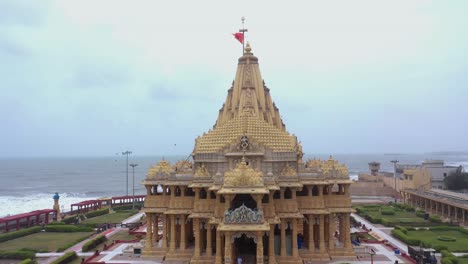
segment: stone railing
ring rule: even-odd
[[[213,212],[214,209],[216,205],[216,200],[212,199],[203,199],[194,202],[194,212]]]
[[[350,207],[351,205],[351,199],[349,196],[343,195],[325,195],[324,198],[326,207],[336,207],[334,208]]]
[[[225,211],[224,216],[224,222],[227,223],[241,224],[256,223],[262,223],[263,221],[263,212],[261,211],[254,210],[249,208],[244,205],[243,205],[239,207],[231,211],[232,210]]]
[[[147,196],[145,200],[144,205],[147,208],[163,208],[167,207],[167,197],[162,196],[158,195],[159,196]]]
[[[311,196],[304,197],[300,197],[300,195],[297,199],[298,207],[301,209],[313,209],[324,208],[324,201],[323,196],[317,196],[309,197]]]
[[[169,202],[169,208],[174,209],[192,209],[193,207],[194,201],[194,197],[173,197]]]
[[[288,199],[286,200],[274,200],[277,214],[278,213],[290,213],[297,212],[298,210],[297,202],[296,200]]]

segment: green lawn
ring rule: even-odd
[[[117,233],[116,233],[107,239],[110,241],[115,240],[133,240],[137,238],[138,237],[134,235],[130,235],[128,231],[127,230],[123,230]]]
[[[446,246],[450,252],[468,252],[468,235],[462,233],[458,231],[452,230],[454,231],[437,231],[419,230],[417,231],[408,231],[407,234],[410,237],[416,238],[431,244],[433,248],[437,246]],[[451,242],[438,240],[438,236],[449,236],[456,237],[456,241]],[[468,263],[468,259],[466,259],[466,263]]]
[[[408,226],[433,226],[433,223],[421,217],[418,217],[415,212],[407,211],[401,208],[389,205],[361,205],[356,207],[358,214],[366,218],[372,222],[386,225],[391,226],[399,225]],[[382,211],[393,211],[395,214],[382,214]]]
[[[40,232],[34,234],[0,243],[0,251],[13,251],[18,250],[24,248],[39,250],[45,250],[49,252],[55,252],[59,248],[65,244],[70,243],[84,237],[87,237],[94,232],[84,232],[66,233],[44,232]]]
[[[458,260],[458,264],[468,264],[468,258],[463,258],[459,257],[457,258]]]
[[[123,212],[117,212],[109,214],[99,216],[84,220],[80,223],[87,224],[97,224],[116,223],[121,223],[121,222],[136,213],[134,212],[136,211],[131,211],[125,212],[121,211]]]

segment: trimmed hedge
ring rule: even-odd
[[[441,263],[446,264],[458,264],[459,261],[457,257],[447,250],[442,250],[441,252],[442,258]]]
[[[452,242],[456,241],[456,237],[450,236],[439,236],[437,239],[441,241]]]
[[[94,229],[90,227],[82,227],[71,225],[49,225],[45,227],[46,232],[92,232]]]
[[[67,223],[61,222],[52,222],[47,225],[64,225]]]
[[[62,256],[56,260],[51,263],[52,264],[65,264],[70,262],[77,258],[77,256],[76,252],[72,251],[74,252],[70,252],[66,253]]]
[[[91,218],[107,214],[109,213],[109,209],[107,208],[103,209],[101,209],[87,213],[85,214],[86,218]]]
[[[117,211],[126,211],[131,210],[133,209],[131,204],[129,205],[114,206],[113,205],[112,210]],[[137,208],[141,208],[139,207],[143,206],[143,203],[136,203],[135,206]]]
[[[382,209],[381,212],[382,215],[395,215],[395,211],[392,209]]]
[[[101,235],[85,243],[82,248],[82,252],[86,252],[92,249],[93,249],[100,244],[106,241],[108,239],[105,236]]]
[[[38,262],[34,260],[27,258],[29,259],[26,259],[20,262],[19,264],[35,264]]]
[[[25,236],[39,232],[42,230],[42,227],[38,226],[34,226],[36,227],[32,227],[23,229],[16,231],[10,232],[3,234],[0,235],[0,242],[3,242]]]
[[[62,219],[62,222],[66,224],[72,224],[77,222],[78,217],[79,216],[75,215],[73,216],[72,216]]]
[[[442,223],[442,221],[440,217],[436,215],[431,215],[428,220],[431,222],[436,223]]]
[[[398,229],[393,229],[391,232],[392,235],[398,239],[399,239],[409,245],[415,246],[419,246],[421,244],[421,240],[413,238],[408,237],[404,232]]]
[[[425,214],[425,211],[421,210],[417,210],[415,214],[416,214],[416,216],[423,218],[424,218]]]
[[[0,251],[0,259],[19,259],[17,260],[31,259],[35,257],[35,253],[30,251]]]

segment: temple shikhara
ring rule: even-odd
[[[349,191],[351,181],[346,167],[331,157],[327,160],[313,160],[303,161],[303,153],[301,144],[296,137],[287,131],[279,112],[260,73],[258,60],[247,43],[244,55],[238,59],[237,72],[213,128],[196,139],[192,155],[193,161],[182,161],[172,164],[164,160],[150,168],[144,181],[147,192],[143,210],[146,214],[147,234],[142,255],[152,258],[184,263],[237,263],[237,258],[242,258],[243,263],[301,263],[305,260],[330,260],[354,255],[350,235],[350,225],[351,201]]]

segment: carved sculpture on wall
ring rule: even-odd
[[[291,166],[290,167],[289,163],[286,163],[286,164],[282,170],[280,174],[280,176],[297,176],[297,170]]]
[[[203,163],[196,169],[195,176],[203,177],[207,177],[211,175],[210,174],[208,170]]]
[[[263,220],[263,213],[260,209],[260,211],[254,210],[249,208],[243,204],[239,207],[233,210],[229,210],[225,212],[224,217],[224,222],[227,223],[245,224],[248,223],[261,223]]]

